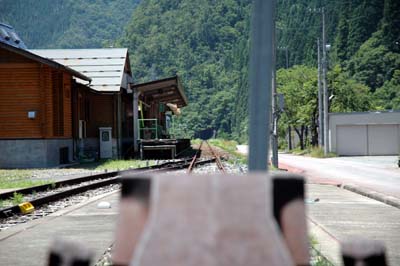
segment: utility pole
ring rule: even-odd
[[[323,108],[323,93],[321,83],[321,64],[320,45],[320,40],[318,37],[317,44],[318,64],[318,111],[319,109],[318,124],[319,128],[318,137],[319,147],[322,147],[324,144],[324,127],[323,122],[324,118],[323,113],[324,115]]]
[[[327,63],[326,38],[325,17],[325,9],[323,6],[322,11],[322,23],[323,49],[323,58],[322,62],[323,66],[323,100],[324,104],[323,108],[324,124],[324,154],[327,155],[329,151],[329,141],[328,137],[329,131],[328,116],[329,108],[328,103],[329,105],[329,100],[327,82]]]
[[[276,76],[276,35],[275,18],[274,16],[273,23],[273,49],[272,56],[273,54],[272,73],[272,131],[272,139],[271,137],[272,143],[272,158],[271,160],[272,164],[275,168],[279,168],[278,151],[278,128],[279,112],[277,104],[277,99]]]
[[[251,41],[251,46],[250,69],[249,73],[250,87],[249,107],[250,111],[249,128],[249,171],[267,171],[268,167],[267,163],[269,146],[270,114],[271,94],[273,54],[273,39],[274,24],[273,26],[275,7],[275,0],[268,1],[262,0],[254,0],[253,11]]]
[[[292,150],[292,135],[291,133],[292,129],[290,125],[288,127],[288,149],[291,150]],[[290,68],[289,67],[289,61],[288,48],[286,45],[285,49],[286,65],[286,69]]]

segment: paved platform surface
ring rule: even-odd
[[[307,204],[310,230],[312,235],[316,238],[319,244],[318,249],[333,262],[337,265],[341,265],[339,242],[357,236],[372,239],[384,241],[386,247],[390,265],[400,265],[400,210],[396,208],[349,191],[330,185],[307,184],[307,190],[308,198],[313,199],[320,198],[319,202]]]
[[[52,241],[56,237],[60,237],[80,242],[86,244],[94,253],[93,265],[104,252],[113,242],[115,227],[115,222],[117,217],[119,196],[119,192],[113,192],[105,196],[93,198],[90,202],[84,203],[79,206],[72,206],[72,208],[67,208],[50,216],[25,224],[19,225],[4,231],[0,232],[0,265],[27,266],[42,266],[46,264],[49,247]],[[97,204],[101,201],[107,201],[111,203],[111,208],[107,209],[98,209]]]
[[[320,159],[302,156],[298,156],[289,154],[279,154],[280,167],[289,169],[289,171],[293,171],[305,175],[310,182],[323,183],[329,183],[352,184],[356,186],[376,191],[386,195],[395,197],[400,199],[400,168],[397,167],[396,156],[383,157],[379,156],[357,157],[341,157]]]

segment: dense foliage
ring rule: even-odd
[[[92,48],[113,46],[123,30],[126,22],[139,0],[39,0],[0,0],[0,22],[6,23],[13,26],[29,48]]]
[[[192,135],[194,131],[210,127],[216,128],[221,136],[232,134],[233,128],[238,128],[241,123],[236,118],[237,105],[243,106],[241,118],[246,118],[246,107],[243,102],[237,101],[240,86],[247,86],[247,77],[241,73],[246,72],[248,52],[250,1],[224,0],[217,1],[209,0],[196,1],[184,0],[179,1],[163,0],[149,0],[143,2],[137,7],[122,39],[120,45],[129,47],[131,52],[131,59],[135,81],[143,81],[178,74],[182,77],[190,103],[189,107],[185,108],[181,123],[186,124],[189,129],[186,134]],[[247,102],[247,92],[239,96]]]
[[[337,0],[335,1],[327,1],[325,5],[328,43],[332,44],[333,48],[329,54],[328,88],[332,99],[330,103],[330,112],[343,112],[396,109],[400,111],[400,88],[399,84],[400,54],[400,2],[395,0],[359,0],[353,1]],[[321,33],[320,18],[316,21],[308,16],[300,17],[300,13],[305,14],[310,12],[321,17],[318,1],[280,1],[281,6],[286,6],[287,9],[280,9],[280,22],[288,22],[288,27],[283,26],[283,31],[280,38],[281,46],[288,47],[292,54],[289,59],[290,63],[312,66],[316,66],[316,49],[315,40]],[[295,116],[294,122],[287,117],[291,117],[290,112],[283,114],[281,129],[282,134],[288,126],[293,126],[301,141],[306,130],[311,130],[311,144],[315,145],[317,140],[317,133],[316,126],[318,115],[316,103],[317,87],[316,74],[308,77],[305,81],[310,82],[314,79],[314,94],[309,94],[308,99],[304,101],[302,97],[307,90],[302,89],[303,94],[298,92],[294,95],[295,88],[290,88],[290,84],[307,74],[304,69],[295,66],[292,70],[282,70],[278,75],[278,80],[284,75],[293,75],[282,81],[278,88],[286,97],[289,106],[293,100],[298,101],[302,100],[303,105],[297,108],[303,111]],[[308,26],[307,38],[296,37],[296,30],[290,27],[297,24],[297,29]],[[283,19],[290,14],[290,19]],[[314,45],[310,42],[314,41]]]
[[[182,77],[190,104],[184,111],[178,125],[182,134],[191,136],[195,130],[211,127],[216,128],[220,137],[232,137],[243,142],[247,140],[248,81],[248,70],[251,0],[112,0],[67,0],[63,1],[43,0],[39,1],[27,0],[23,1],[1,0],[0,20],[12,24],[30,47],[82,47],[86,48],[115,45],[129,47],[134,78],[138,82],[178,74]],[[321,37],[322,11],[324,6],[326,18],[327,40],[333,47],[329,52],[329,64],[328,83],[331,96],[330,112],[344,112],[391,109],[400,109],[400,0],[278,0],[277,21],[277,38],[278,90],[286,96],[286,112],[282,115],[280,132],[284,132],[288,126],[293,127],[300,136],[309,135],[312,145],[316,141],[318,112],[317,107],[317,57],[316,40]]]

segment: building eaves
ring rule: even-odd
[[[94,90],[101,92],[119,92],[123,88],[128,89],[129,77],[131,74],[129,63],[128,52],[128,48],[102,48],[98,49],[44,49],[30,50],[31,52],[55,61],[59,63],[67,66],[91,78],[92,80],[90,87]]]
[[[91,78],[90,78],[85,75],[66,66],[49,59],[40,56],[23,49],[15,47],[11,45],[1,42],[0,43],[0,47],[11,52],[15,53],[30,59],[60,70],[63,70],[67,72],[80,79],[91,82]]]
[[[179,96],[181,100],[180,107],[182,107],[188,105],[188,101],[183,89],[183,87],[179,77],[178,76],[174,76],[168,78],[157,80],[152,81],[139,84],[133,84],[131,88],[135,88],[144,93],[155,92],[165,89],[172,87],[176,89],[177,93],[178,94],[174,94]]]

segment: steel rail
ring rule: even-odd
[[[220,159],[220,157],[214,150],[208,142],[209,141],[205,141],[209,148],[212,154],[215,158],[216,159],[216,163],[218,167],[221,172],[226,173],[226,172],[222,163]]]
[[[188,173],[191,173],[193,169],[195,166],[197,160],[201,153],[201,149],[204,141],[203,140],[200,144],[199,149],[197,150],[195,155],[194,155],[192,160],[188,168]]]
[[[183,160],[176,162],[171,162],[160,165],[156,167],[148,167],[112,172],[117,175],[111,176],[107,179],[102,180],[81,186],[73,188],[60,192],[34,199],[29,202],[36,208],[48,203],[49,203],[90,190],[102,187],[113,184],[119,183],[121,175],[126,175],[139,176],[142,174],[146,174],[156,172],[161,172],[173,170],[177,170],[186,168],[190,165],[187,160]],[[22,213],[18,205],[16,205],[6,208],[0,210],[0,218],[7,218],[13,215],[20,214]],[[206,160],[198,161],[197,165],[207,164],[215,161],[215,159]],[[97,176],[94,175],[90,177]],[[85,180],[84,182],[89,181]],[[77,182],[73,183],[76,184]]]
[[[23,195],[46,191],[49,189],[53,189],[65,186],[73,185],[81,183],[98,179],[105,179],[117,176],[123,173],[145,171],[153,169],[167,168],[168,166],[177,164],[182,163],[186,163],[188,159],[181,159],[183,160],[172,162],[167,162],[162,164],[145,167],[138,168],[119,171],[112,171],[103,173],[93,174],[87,175],[82,177],[70,179],[59,181],[52,183],[26,188],[9,191],[4,193],[0,193],[0,200],[6,200],[12,198],[15,193]]]

